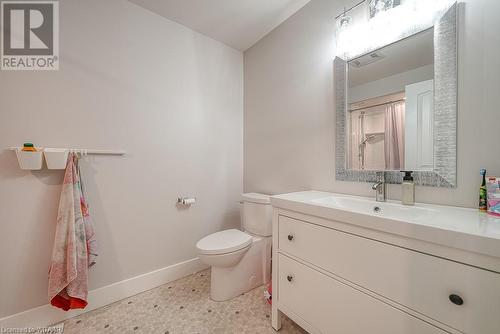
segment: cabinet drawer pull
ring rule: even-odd
[[[288,236],[288,240],[291,241],[294,239],[294,236],[290,234]]]
[[[290,283],[293,279],[293,276],[289,275],[288,274],[287,279]]]
[[[464,302],[462,298],[458,295],[454,294],[452,294],[449,296],[449,300],[454,304],[459,306],[464,304]]]

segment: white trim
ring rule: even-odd
[[[47,304],[19,313],[9,316],[0,319],[0,328],[39,327],[48,326],[113,303],[170,282],[200,271],[208,267],[197,258],[189,260],[160,269],[105,286],[89,292],[88,303],[86,309],[66,312]]]

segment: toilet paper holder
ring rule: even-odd
[[[195,197],[189,198],[191,197],[179,197],[177,201],[178,204],[185,205],[191,205],[195,203],[196,202],[196,198]]]

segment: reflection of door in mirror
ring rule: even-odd
[[[434,134],[434,106],[433,102],[434,98],[434,80],[429,80],[407,85],[405,90],[406,100],[406,122],[405,127],[407,135],[407,139],[405,145],[405,161],[406,169],[411,170],[432,170],[434,165],[434,144],[433,140]]]

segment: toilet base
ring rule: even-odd
[[[253,237],[253,242],[250,248],[239,263],[232,267],[221,267],[211,266],[211,281],[210,298],[215,301],[226,301],[269,282],[271,273],[271,249],[272,237]]]

